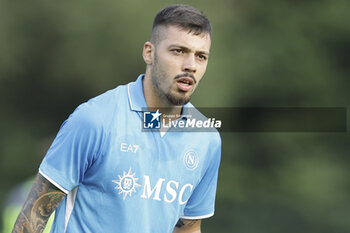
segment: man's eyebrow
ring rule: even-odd
[[[179,48],[185,51],[191,51],[191,49],[189,49],[189,48],[182,45],[174,44],[173,44],[168,47],[169,49],[175,47]],[[205,55],[209,55],[209,52],[207,51],[196,51],[196,53],[205,54]]]

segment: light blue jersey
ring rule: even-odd
[[[179,218],[192,219],[203,219],[213,215],[221,148],[221,140],[218,133],[192,132],[169,132],[162,136],[159,131],[146,132],[142,130],[143,125],[142,110],[147,107],[143,93],[142,81],[143,75],[140,75],[137,81],[118,87],[92,99],[78,107],[62,125],[58,134],[40,166],[39,173],[67,194],[65,198],[57,209],[51,233],[75,233],[79,232],[90,233],[171,233]],[[183,109],[193,107],[189,102]]]

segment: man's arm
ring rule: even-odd
[[[179,220],[176,225],[174,229],[173,233],[201,233],[201,228],[200,230],[201,223],[201,219],[195,220],[179,219]]]
[[[52,213],[58,206],[64,198],[66,194],[61,191],[55,186],[42,176],[38,174],[35,180],[35,182],[28,196],[26,201],[23,206],[14,226],[12,233],[37,233],[43,231],[49,218]]]

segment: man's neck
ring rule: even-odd
[[[157,109],[160,109],[163,115],[172,116],[178,116],[176,117],[171,117],[172,119],[170,120],[173,120],[177,118],[181,115],[182,109],[183,106],[178,106],[170,104],[165,100],[160,97],[155,89],[151,79],[151,77],[146,77],[147,73],[143,79],[143,92],[146,102],[147,106],[150,111],[157,111]]]

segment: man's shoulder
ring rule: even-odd
[[[106,111],[110,111],[112,106],[112,108],[122,104],[126,104],[122,101],[126,99],[127,95],[125,95],[127,92],[127,85],[120,85],[112,89],[107,91],[90,99],[86,102],[81,105],[85,107],[89,108],[92,110]]]
[[[202,138],[206,138],[208,140],[212,143],[217,144],[217,143],[221,144],[221,139],[220,134],[217,128],[216,129],[217,124],[217,120],[216,119],[211,117],[207,117],[204,113],[201,112],[202,108],[198,108],[193,105],[193,104],[190,103],[186,104],[186,112],[185,110],[184,114],[189,116],[188,120],[191,121],[194,126],[195,126],[196,122],[200,121],[201,123],[197,125],[202,127],[198,128],[200,127],[195,127],[194,132],[199,132]],[[204,109],[208,109],[210,108],[206,108]]]
[[[128,103],[126,91],[126,85],[120,85],[113,89],[107,91],[97,96],[92,98],[85,102],[79,105],[69,117],[68,120],[74,121],[87,127],[102,128],[108,128],[109,125],[116,116],[120,109],[124,107]]]

